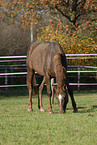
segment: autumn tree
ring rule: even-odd
[[[41,23],[43,28],[43,22],[47,22],[48,19],[47,14],[48,12],[50,15],[50,12],[54,14],[53,17],[57,15],[60,15],[61,19],[65,18],[66,19],[75,27],[74,31],[71,31],[72,27],[67,27],[69,28],[68,33],[69,38],[65,40],[67,40],[71,39],[71,42],[78,42],[81,40],[86,40],[85,46],[83,46],[83,48],[87,46],[87,44],[89,44],[87,40],[87,36],[93,39],[95,42],[95,44],[97,39],[96,34],[96,27],[97,14],[96,16],[97,10],[97,5],[96,0],[52,0],[28,0],[0,0],[0,14],[1,12],[0,19],[1,23],[5,23],[4,22],[11,24],[14,23],[16,24],[21,23],[22,27],[26,28],[26,27],[30,28],[33,25],[34,28],[34,25],[38,24],[38,28],[40,23]],[[61,41],[61,39],[59,40],[59,36],[65,37],[64,38],[67,37],[67,33],[63,33],[63,31],[65,32],[66,30],[65,23],[63,30],[57,33],[61,33],[57,38],[56,36],[56,40],[60,41]],[[52,40],[54,40],[55,36],[53,34],[55,34],[56,30],[52,33],[49,30],[50,35],[48,36],[51,36]],[[77,37],[76,41],[73,41],[73,37],[72,37],[76,32]],[[71,43],[67,41],[66,44],[67,48],[71,49],[70,48],[71,46],[70,45],[68,46],[69,43]],[[48,32],[46,34],[46,28],[42,31],[44,31],[46,35]],[[79,43],[77,43],[78,45],[78,48],[82,48],[79,45]],[[61,24],[66,22],[62,20]],[[74,47],[75,49],[76,43],[74,43]],[[56,25],[54,29],[52,29],[52,30],[56,29]],[[96,43],[93,47],[94,48],[95,47]],[[93,37],[95,37],[95,41],[94,39]],[[62,39],[62,40],[63,41],[65,39]],[[52,38],[52,37],[54,36],[54,38]],[[59,21],[58,19],[57,22]],[[87,35],[89,34],[90,36]]]
[[[97,5],[96,0],[61,0],[60,2],[60,0],[56,2],[52,5],[50,5],[48,6],[52,9],[56,9],[58,11],[65,17],[73,24],[74,24],[76,27],[77,23],[78,18],[82,16],[83,15],[89,14],[89,13],[93,12],[97,12],[97,7],[96,7]]]
[[[53,21],[51,21],[48,27],[45,28],[47,29],[42,29],[41,34],[38,34],[37,38],[40,42],[41,40],[53,42],[54,41],[58,41],[61,45],[64,50],[65,53],[68,54],[96,54],[97,52],[97,43],[94,38],[93,38],[88,35],[83,35],[83,36],[81,35],[83,30],[79,25],[78,30],[79,31],[75,31],[71,36],[71,34],[69,30],[69,25],[66,25],[64,31],[63,30],[60,20],[57,24],[57,27]],[[93,66],[91,65],[97,66],[97,61],[96,59],[92,59],[92,61],[89,59],[79,59],[81,60],[75,59],[70,59],[68,63],[68,64],[77,65],[89,65]],[[84,31],[86,31],[85,28]]]
[[[58,12],[63,16],[69,20],[74,26],[77,26],[79,17],[83,16],[81,15],[86,15],[92,12],[94,12],[96,15],[97,9],[97,4],[96,0],[56,0],[37,0],[12,0],[14,1],[8,0],[0,0],[0,10],[2,13],[0,17],[3,22],[5,20],[13,22],[14,19],[14,21],[21,20],[23,26],[31,24],[32,20],[34,24],[38,23],[38,20],[41,19],[42,19],[42,14],[46,13],[44,12],[52,11],[52,12],[57,14]]]

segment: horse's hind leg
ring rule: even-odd
[[[32,75],[32,70],[28,68],[27,69],[27,83],[29,94],[29,99],[28,106],[29,104],[28,111],[32,111],[32,89],[31,85]]]
[[[69,94],[72,102],[73,110],[74,108],[74,113],[77,113],[78,111],[76,107],[76,103],[73,95],[73,91],[68,82],[67,83],[68,92]]]
[[[42,106],[42,92],[44,85],[45,81],[45,77],[44,77],[42,82],[40,86],[39,87],[39,107],[40,111],[45,111],[43,107]]]
[[[33,83],[32,92],[34,96],[36,93],[36,83],[35,72],[33,74],[33,78],[32,79]]]

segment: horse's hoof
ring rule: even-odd
[[[41,112],[45,112],[45,111],[42,107],[40,110]]]
[[[28,107],[28,112],[34,111],[32,110],[34,109],[29,109]]]
[[[78,113],[78,110],[77,109],[72,112],[74,113]]]
[[[53,114],[52,110],[50,113],[49,111],[49,114]]]
[[[64,111],[59,111],[59,114],[62,114],[67,112],[63,110]]]

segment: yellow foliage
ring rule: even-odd
[[[87,36],[83,37],[79,37],[76,32],[76,30],[73,34],[72,36],[69,32],[68,34],[69,27],[70,26],[66,25],[64,30],[62,29],[63,28],[59,26],[62,25],[58,23],[58,24],[55,28],[54,24],[49,23],[51,24],[45,29],[42,29],[41,35],[38,34],[37,37],[38,40],[48,41],[52,42],[54,41],[58,41],[61,45],[64,50],[65,54],[96,54],[97,52],[97,45],[95,41],[96,40],[92,40],[94,39]],[[72,64],[75,63],[75,60],[72,60],[71,64],[72,62]],[[80,64],[82,64],[82,61],[80,61]],[[87,61],[89,64],[90,62],[89,60],[89,63],[87,59]]]
[[[54,41],[58,41],[62,46],[66,54],[67,53],[87,53],[85,52],[90,53],[90,52],[92,53],[96,53],[95,51],[96,43],[93,39],[93,38],[88,37],[78,38],[77,34],[76,33],[70,36],[69,32],[68,34],[68,29],[69,25],[68,27],[66,24],[65,29],[64,31],[61,30],[60,32],[59,29],[52,27],[49,25],[46,29],[42,29],[41,36],[38,34],[37,37],[38,40],[50,41],[50,42]]]

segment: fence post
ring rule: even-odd
[[[5,75],[5,84],[6,86],[8,82],[7,75]],[[8,87],[5,88],[6,94],[7,96],[8,88]],[[7,73],[7,66],[5,66],[5,73]]]
[[[79,85],[80,81],[80,65],[78,68],[78,92],[80,92],[80,83]]]

